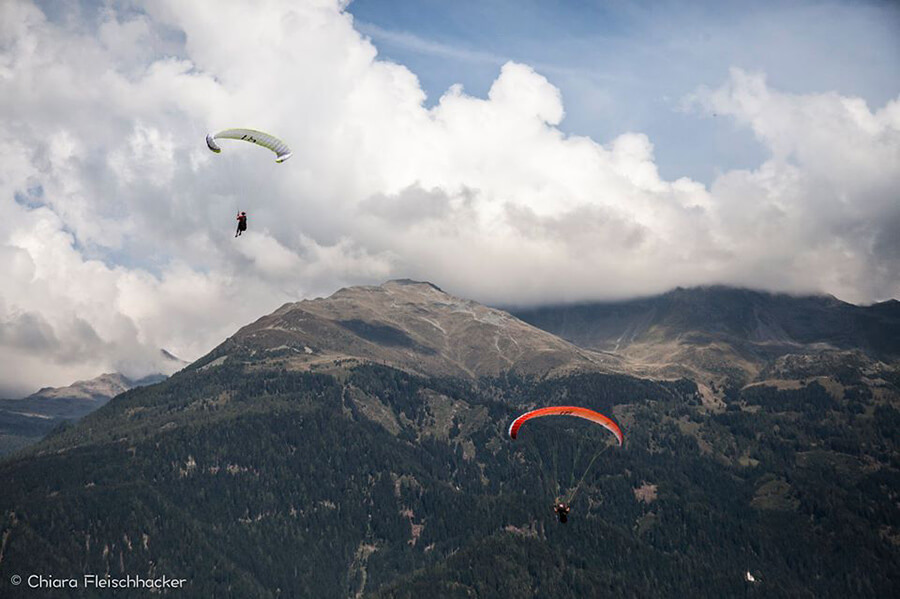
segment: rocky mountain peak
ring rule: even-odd
[[[224,361],[229,358],[250,361],[280,360],[293,367],[314,369],[346,360],[379,362],[424,375],[475,378],[511,371],[532,375],[579,370],[603,370],[610,366],[610,358],[579,348],[548,333],[525,323],[504,311],[451,295],[432,283],[393,279],[381,285],[343,288],[329,297],[291,303],[245,327],[200,362]]]

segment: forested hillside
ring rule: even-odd
[[[0,563],[3,597],[32,596],[33,591],[7,583],[12,573],[37,572],[73,577],[83,572],[178,576],[191,581],[181,596],[212,597],[418,597],[425,593],[447,597],[732,596],[742,593],[789,597],[889,596],[898,583],[900,527],[895,494],[900,485],[897,456],[900,413],[863,386],[849,384],[839,391],[814,381],[795,389],[751,386],[723,407],[705,403],[694,382],[659,382],[591,372],[544,380],[513,376],[472,381],[419,377],[385,366],[334,367],[320,373],[225,363],[185,371],[160,384],[125,393],[75,427],[59,431],[30,452],[0,464],[3,551]],[[505,435],[510,420],[527,406],[565,403],[590,406],[617,419],[625,433],[625,447],[611,446],[611,435],[589,422],[555,418],[526,424],[515,443]],[[559,525],[549,506],[570,491],[598,450],[603,450],[576,493],[568,524]],[[758,582],[744,581],[749,570]]]

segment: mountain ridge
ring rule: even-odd
[[[776,359],[793,354],[809,355],[825,352],[862,351],[872,361],[896,362],[900,356],[900,302],[890,301],[866,307],[856,306],[827,295],[797,296],[721,286],[676,289],[656,296],[613,302],[594,302],[510,310],[517,317],[587,349],[613,352],[632,363],[638,373],[642,364],[647,374],[688,376],[695,379],[744,384],[754,381]]]
[[[432,283],[402,279],[387,282],[379,286],[363,286],[340,289],[328,297],[289,303],[241,329],[197,362],[202,365],[240,356],[247,358],[262,350],[283,359],[293,367],[307,369],[345,360],[370,361],[388,364],[420,375],[433,376],[459,376],[471,379],[512,371],[534,376],[581,370],[613,372],[616,362],[614,358],[580,348],[517,319],[506,312],[448,294]]]
[[[201,359],[162,382],[126,391],[76,424],[57,429],[45,440],[0,462],[0,595],[26,598],[33,590],[11,586],[10,576],[19,572],[53,572],[56,577],[107,571],[112,576],[187,577],[189,596],[242,597],[419,597],[428,592],[452,598],[604,596],[723,597],[752,593],[744,574],[750,569],[767,597],[884,597],[900,584],[900,520],[897,517],[900,378],[869,369],[873,359],[859,350],[857,362],[833,349],[817,354],[786,354],[766,376],[783,378],[728,388],[711,400],[703,386],[689,379],[666,380],[607,370],[586,357],[598,356],[524,323],[510,315],[453,297],[428,284],[388,283],[377,288],[346,288],[331,298],[288,304],[248,325]],[[613,417],[626,436],[620,448],[602,427],[577,418],[548,418],[529,423],[514,442],[506,428],[518,414],[537,405],[580,405]],[[571,497],[572,513],[562,526],[549,507],[564,497]],[[613,369],[635,369],[636,360],[609,356]],[[523,347],[550,356],[524,359]]]

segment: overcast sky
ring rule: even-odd
[[[453,293],[497,305],[621,298],[663,292],[675,286],[721,283],[788,292],[824,292],[861,304],[900,296],[900,5],[892,2],[590,2],[377,0],[316,0],[39,2],[2,0],[0,9],[0,208],[0,259],[6,267],[0,291],[0,398],[117,370],[135,377],[161,369],[159,348],[193,361],[240,327],[290,301],[330,294],[339,287],[405,277],[431,281]],[[225,140],[218,156],[206,149],[205,134],[229,127],[250,127],[274,133],[290,144],[295,156],[281,165],[263,149]],[[251,229],[240,240],[233,237],[235,212],[248,210]]]

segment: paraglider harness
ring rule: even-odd
[[[592,466],[599,456],[603,454],[610,446],[604,446],[596,452],[579,480],[575,486],[571,490],[566,497],[562,499],[558,499],[553,508],[559,519],[560,523],[565,524],[569,513],[571,509],[571,504],[574,499],[576,494]]]
[[[246,212],[238,212],[237,219],[238,223],[236,232],[234,237],[240,236],[247,228],[247,219]]]

